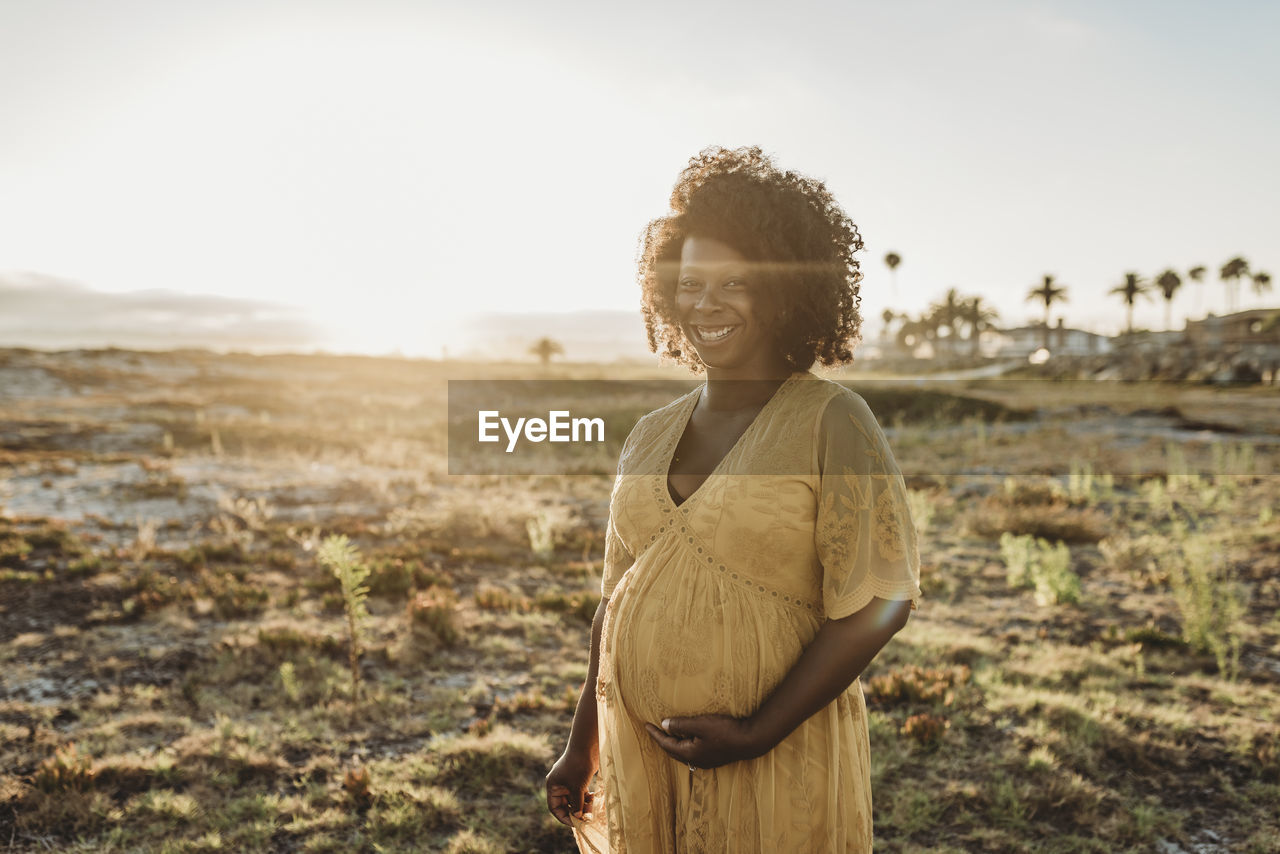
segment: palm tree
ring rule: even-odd
[[[980,334],[984,331],[994,328],[995,323],[998,319],[998,313],[992,308],[986,305],[981,296],[974,296],[964,302],[961,311],[961,318],[968,328],[972,355],[976,357],[979,353]]]
[[[883,260],[890,270],[891,278],[891,291],[896,297],[896,269],[901,262],[901,258],[896,252],[888,252]]]
[[[1189,269],[1187,275],[1190,280],[1195,282],[1199,285],[1203,285],[1204,278],[1206,273],[1206,269],[1202,264]],[[1196,302],[1195,313],[1198,315],[1201,309],[1202,295],[1203,288],[1199,286],[1196,290]]]
[[[906,314],[900,315],[903,322],[897,331],[896,338],[898,345],[909,353],[914,353],[919,346],[926,341],[934,342],[937,336],[938,322],[935,312],[925,312],[916,319],[912,319]],[[933,353],[936,357],[937,349],[935,345]]]
[[[1043,279],[1043,283],[1038,287],[1030,289],[1025,301],[1039,300],[1044,302],[1045,309],[1044,332],[1044,349],[1049,350],[1049,317],[1052,304],[1059,301],[1063,302],[1067,301],[1066,292],[1066,286],[1054,282],[1052,275],[1046,274]]]
[[[1272,287],[1272,283],[1270,274],[1264,271],[1258,271],[1252,275],[1253,289],[1256,295],[1261,296],[1265,293],[1270,291]]]
[[[1249,264],[1244,258],[1237,256],[1224,264],[1220,270],[1220,278],[1226,286],[1228,295],[1228,312],[1235,312],[1238,294],[1239,279],[1249,275]]]
[[[931,315],[937,320],[937,330],[947,330],[947,348],[950,354],[954,354],[955,344],[958,339],[958,324],[963,320],[962,313],[964,301],[960,296],[956,288],[952,287],[946,293],[941,301],[934,303],[931,307]]]
[[[1143,281],[1137,273],[1130,272],[1125,274],[1125,283],[1114,287],[1108,294],[1119,294],[1124,300],[1127,307],[1127,332],[1133,334],[1133,310],[1136,299],[1139,295],[1150,299],[1149,285]]]
[[[529,353],[538,357],[545,369],[548,366],[551,358],[556,355],[562,355],[564,351],[562,346],[559,342],[547,337],[543,337],[536,341],[529,349]]]
[[[930,342],[934,359],[938,356],[938,348],[937,342],[941,325],[941,320],[936,311],[931,311],[922,315],[916,324],[922,340]]]
[[[935,341],[935,358],[943,355],[941,351],[945,347],[949,356],[952,352],[954,341],[954,329],[938,304],[933,304],[927,313],[921,317],[927,339]]]
[[[882,313],[881,317],[884,324],[884,336],[888,338],[891,327],[895,319],[897,319],[897,315],[892,309],[886,308]]]
[[[913,353],[924,338],[924,327],[920,321],[910,319],[907,315],[903,315],[903,322],[896,335],[896,341],[901,348],[909,353]]]
[[[1165,330],[1171,329],[1171,306],[1174,295],[1182,285],[1182,281],[1176,272],[1171,269],[1167,269],[1156,278],[1155,284],[1160,290],[1166,303],[1165,310]]]

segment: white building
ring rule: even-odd
[[[983,334],[980,346],[984,355],[1018,358],[1026,357],[1045,346],[1045,327],[1043,323],[1014,328],[991,330]],[[1052,356],[1064,355],[1077,356],[1098,355],[1110,352],[1112,348],[1112,341],[1109,337],[1084,330],[1066,328],[1060,317],[1057,325],[1048,329],[1048,348]]]

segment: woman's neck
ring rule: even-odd
[[[730,369],[707,367],[707,376],[703,398],[708,408],[714,410],[737,410],[762,405],[769,400],[780,385],[794,373],[795,369],[784,361],[768,364],[744,366]]]

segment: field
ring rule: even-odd
[[[448,475],[444,423],[447,378],[680,378],[668,370],[600,366],[470,365],[364,358],[0,350],[0,848],[15,851],[573,851],[570,834],[545,812],[541,780],[563,746],[586,668],[611,480],[608,475]],[[1280,844],[1280,397],[1274,389],[996,379],[927,383],[844,374],[885,425],[909,485],[923,560],[921,608],[862,677],[870,711],[877,852],[1278,852]],[[354,683],[350,637],[360,595],[345,592],[321,545],[345,534],[368,578]],[[666,403],[655,383],[650,408]]]

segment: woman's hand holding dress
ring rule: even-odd
[[[595,691],[599,667],[600,646],[604,615],[609,601],[607,596],[600,601],[593,621],[589,669],[579,699],[567,747],[545,779],[547,806],[552,815],[563,824],[572,826],[571,815],[582,817],[589,811],[593,794],[588,789],[590,781],[600,767],[597,712]]]
[[[546,786],[548,807],[553,816],[563,824],[571,826],[570,814],[582,817],[590,812],[594,793],[588,790],[589,783],[599,767],[598,752],[569,749],[565,751],[553,766],[546,778]]]

